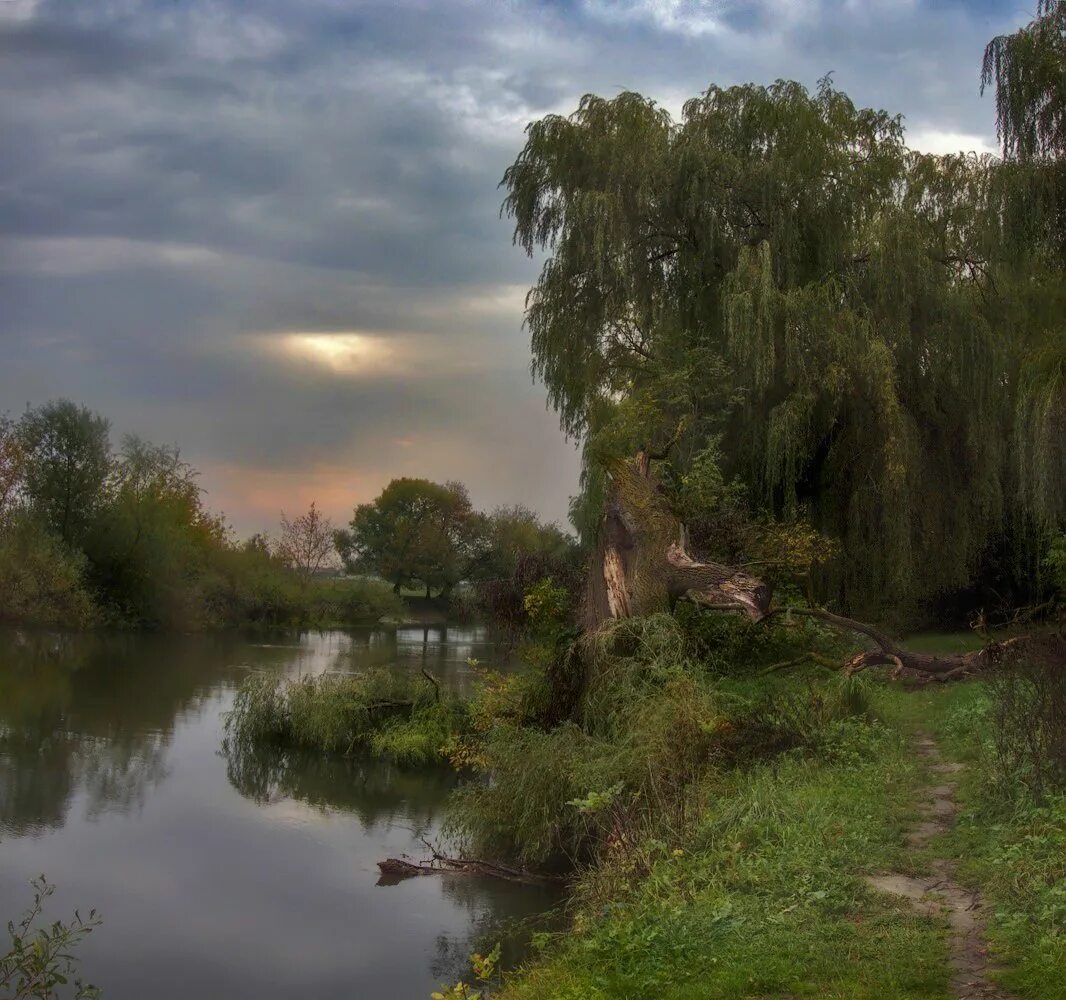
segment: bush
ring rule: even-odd
[[[784,615],[770,622],[752,622],[742,616],[708,614],[689,602],[678,604],[675,614],[686,643],[686,655],[702,664],[707,671],[720,676],[750,676],[761,669],[788,661],[808,652],[815,652],[832,659],[842,658],[846,649],[839,634],[827,629],[811,618]]]
[[[321,578],[301,579],[265,548],[247,544],[242,547],[221,549],[213,558],[214,570],[208,588],[207,602],[219,624],[234,626],[247,625],[275,628],[310,626],[323,628],[375,624],[383,619],[402,619],[406,612],[405,604],[384,581],[364,578]]]
[[[350,753],[358,748],[404,763],[426,763],[444,759],[444,746],[465,729],[467,709],[456,697],[438,697],[436,687],[427,680],[381,670],[359,675],[322,675],[288,681],[265,674],[253,674],[239,687],[232,712],[226,717],[224,750],[229,754],[255,751],[265,746],[291,747],[333,753]]]
[[[310,607],[309,614],[312,622],[318,626],[374,624],[384,619],[401,621],[407,613],[407,608],[401,597],[384,581],[369,578],[318,579],[311,582]]]
[[[717,748],[722,762],[733,765],[795,749],[803,749],[830,755],[841,736],[841,725],[849,720],[869,721],[868,682],[864,677],[840,675],[817,683],[801,679],[769,679],[761,683],[734,712],[728,726],[724,727]]]
[[[92,910],[84,920],[76,910],[73,920],[68,923],[56,921],[46,927],[37,926],[44,904],[55,888],[41,875],[31,883],[34,893],[33,905],[16,925],[13,921],[8,924],[11,947],[7,954],[0,956],[0,988],[12,991],[4,995],[12,1000],[55,1000],[59,987],[69,984],[74,974],[75,961],[70,951],[101,922]],[[73,1000],[92,1000],[100,996],[98,988],[73,978]]]
[[[1056,791],[1066,791],[1066,635],[1053,635],[1028,643],[1022,653],[1007,656],[989,680],[991,733],[996,777],[1004,789],[1019,785],[1039,800]]]
[[[0,534],[0,620],[30,624],[81,627],[91,624],[96,614],[93,602],[84,584],[85,558],[66,547],[61,541],[32,519],[24,516],[17,519]]]
[[[569,720],[548,728],[530,722],[543,718],[544,684],[521,680],[486,686],[471,710],[481,734],[463,747],[462,761],[473,765],[481,775],[457,791],[449,830],[476,851],[518,856],[528,862],[544,862],[558,856],[593,864],[607,852],[638,855],[648,841],[680,842],[692,817],[705,805],[704,780],[717,769],[800,746],[828,753],[848,740],[840,725],[865,711],[864,686],[856,679],[835,679],[828,684],[804,686],[786,678],[760,683],[752,696],[750,681],[742,692],[714,677],[689,657],[690,639],[684,627],[670,614],[616,621],[577,646],[584,683]]]
[[[222,549],[214,555],[210,577],[205,581],[205,602],[217,623],[230,626],[247,625],[274,627],[295,626],[304,623],[307,617],[307,598],[296,577],[264,549],[250,544],[237,548]]]

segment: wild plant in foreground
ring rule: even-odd
[[[14,921],[8,923],[7,930],[11,943],[10,950],[0,958],[0,988],[9,1000],[51,1000],[60,996],[59,987],[71,986],[74,1000],[93,1000],[101,995],[98,989],[74,976],[76,961],[70,952],[102,922],[93,909],[85,919],[75,910],[74,919],[67,923],[56,921],[47,926],[37,926],[45,904],[56,888],[41,875],[31,882],[34,893],[33,904],[16,925]]]

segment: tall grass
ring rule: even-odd
[[[383,669],[357,675],[322,675],[287,681],[267,674],[253,674],[239,687],[233,708],[226,718],[224,750],[228,753],[250,752],[266,746],[290,747],[332,753],[369,752],[411,765],[442,760],[445,745],[467,727],[467,707],[454,696],[440,696],[431,682]]]
[[[588,641],[581,653],[585,682],[572,720],[546,729],[532,724],[521,713],[486,726],[473,757],[481,778],[463,785],[454,798],[449,831],[476,851],[517,856],[532,864],[562,857],[585,865],[625,854],[638,867],[648,842],[679,844],[708,805],[708,781],[716,771],[793,748],[829,746],[835,725],[865,711],[863,689],[856,680],[810,686],[777,679],[754,685],[727,684],[692,657],[690,638],[671,614],[618,621]],[[534,687],[525,692],[530,699],[538,695]]]
[[[1054,758],[1053,734],[1059,732],[1051,717],[1063,683],[1062,671],[1039,649],[1037,658],[1007,664],[1004,672],[990,681],[975,681],[926,694],[924,712],[944,739],[952,755],[967,763],[959,785],[960,815],[944,849],[954,852],[961,877],[985,894],[988,932],[997,960],[1009,966],[1003,983],[1020,997],[1037,999],[1066,996],[1066,789]]]

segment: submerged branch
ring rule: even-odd
[[[395,884],[408,878],[426,875],[478,875],[527,884],[553,884],[565,881],[565,876],[539,873],[486,860],[446,856],[423,839],[432,856],[428,861],[414,862],[401,858],[389,858],[377,863],[381,874],[378,884]]]

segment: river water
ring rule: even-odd
[[[445,769],[405,770],[375,761],[276,756],[252,761],[228,760],[220,751],[223,715],[231,706],[236,686],[250,669],[290,676],[384,665],[415,672],[424,664],[449,685],[468,690],[474,676],[468,660],[505,667],[503,649],[479,627],[430,627],[259,636],[78,635],[10,630],[0,632],[0,924],[18,916],[31,899],[27,881],[41,872],[58,887],[45,915],[53,920],[95,906],[105,921],[79,950],[82,975],[103,989],[104,1000],[191,998],[421,998],[467,971],[466,956],[476,946],[522,936],[514,925],[557,902],[547,890],[468,877],[425,877],[379,886],[376,861],[403,854],[425,857],[421,837],[435,838],[454,776]]]

